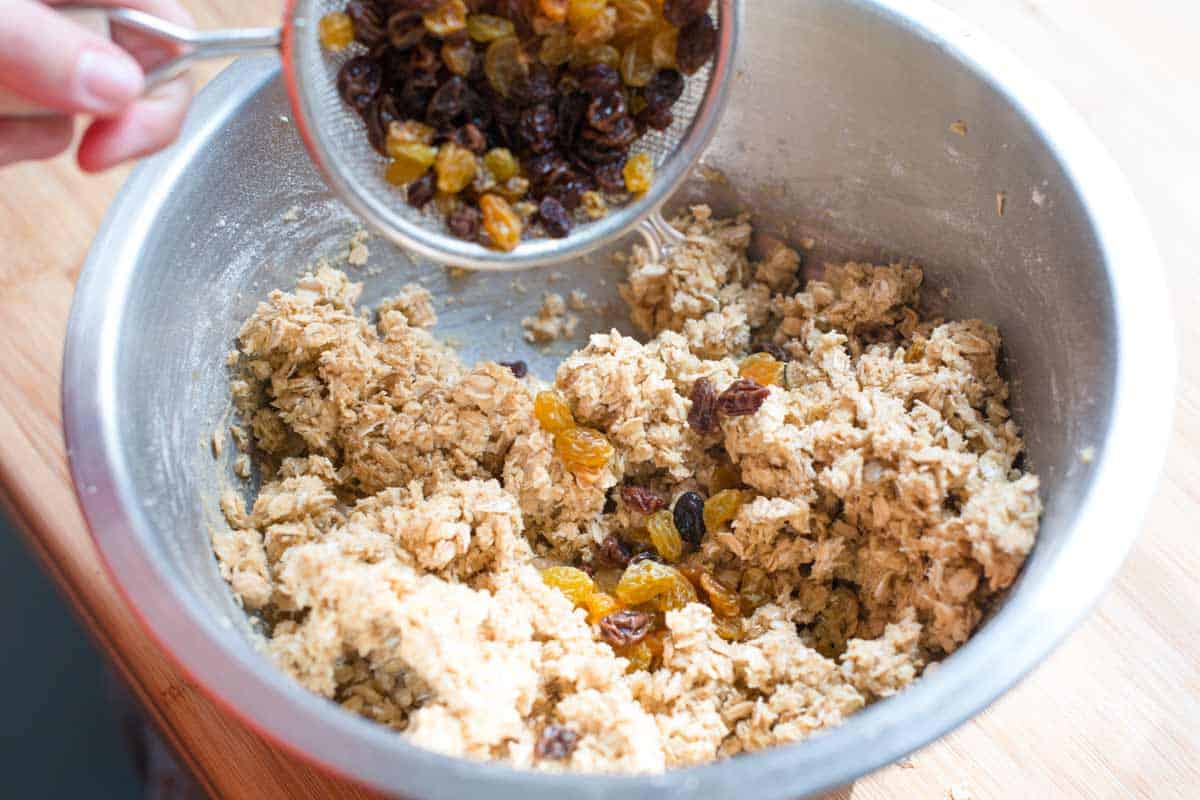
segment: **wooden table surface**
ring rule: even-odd
[[[838,799],[945,798],[955,786],[976,798],[1192,798],[1200,796],[1200,450],[1200,276],[1193,241],[1200,226],[1200,17],[1188,0],[939,0],[1000,40],[1055,84],[1086,118],[1125,169],[1151,221],[1169,275],[1181,347],[1181,369],[1174,440],[1160,489],[1137,545],[1115,584],[1087,622],[1046,663],[984,714],[916,754],[908,764],[888,767],[831,796]],[[103,570],[74,500],[65,459],[59,412],[60,357],[72,289],[93,234],[127,171],[85,178],[64,159],[0,171],[0,340],[6,353],[0,364],[0,494],[87,628],[210,795],[234,798],[372,796],[278,751],[214,706],[172,665],[134,620]],[[268,24],[278,19],[278,4],[223,0],[184,0],[202,26]]]

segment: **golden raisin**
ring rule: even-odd
[[[852,590],[844,586],[837,586],[830,594],[827,605],[820,613],[812,630],[814,648],[828,658],[834,658],[845,650],[847,640],[857,632],[859,607],[858,598]]]
[[[611,45],[605,44],[591,47],[578,47],[571,56],[571,66],[575,68],[591,64],[602,63],[615,69],[619,69],[621,55],[619,51]]]
[[[321,45],[324,49],[335,52],[343,50],[354,41],[355,32],[352,20],[345,12],[332,12],[321,17],[318,23],[318,37]]]
[[[509,201],[514,202],[518,201],[528,193],[530,186],[529,180],[520,176],[513,176],[496,187],[496,192]],[[520,215],[520,212],[515,205],[513,210]],[[521,215],[523,219],[525,215]]]
[[[750,493],[735,489],[725,489],[711,496],[705,501],[703,514],[706,530],[711,531],[718,530],[735,517],[742,506],[751,499]]]
[[[534,404],[534,415],[543,430],[553,435],[576,426],[571,410],[566,401],[561,394],[553,390],[540,391],[535,397]]]
[[[667,561],[676,562],[682,554],[683,546],[683,541],[673,522],[672,513],[666,509],[662,509],[649,516],[646,523],[652,545],[658,554]]]
[[[545,584],[560,591],[578,607],[584,606],[595,589],[593,581],[586,573],[579,569],[567,566],[553,566],[541,570],[541,576]]]
[[[737,467],[727,464],[722,464],[715,469],[713,475],[711,483],[711,488],[718,491],[735,488],[741,485],[741,477],[740,472]]]
[[[569,24],[573,29],[578,30],[604,12],[608,5],[608,0],[571,0],[567,3],[566,18]]]
[[[571,58],[573,47],[573,38],[568,32],[560,30],[550,33],[542,40],[538,53],[539,60],[549,66],[557,66],[567,62]]]
[[[620,71],[623,82],[628,86],[635,87],[645,87],[656,72],[652,57],[652,40],[648,38],[640,38],[629,42],[626,46],[621,58]]]
[[[683,608],[690,603],[697,602],[698,598],[693,584],[681,573],[675,570],[675,577],[669,589],[657,598],[659,610],[664,612]]]
[[[671,26],[662,26],[654,35],[652,40],[651,51],[652,60],[656,69],[670,69],[676,67],[676,49],[678,37],[678,29]]]
[[[441,146],[436,157],[435,166],[437,174],[437,187],[439,191],[454,194],[461,191],[471,184],[477,172],[477,157],[471,151],[452,142],[448,142]]]
[[[515,249],[520,241],[523,224],[506,199],[497,194],[485,194],[479,200],[483,219],[483,226],[493,247],[507,251]]]
[[[396,121],[389,124],[386,140],[386,149],[389,156],[396,157],[395,147],[414,142],[428,145],[432,143],[436,131],[430,126],[415,120],[407,120],[402,122]]]
[[[654,175],[654,167],[650,156],[646,153],[637,153],[629,158],[623,169],[623,175],[625,180],[626,188],[631,192],[638,194],[646,192],[652,184]]]
[[[517,175],[520,168],[519,163],[511,151],[506,148],[493,148],[484,155],[484,165],[498,182],[504,182]]]
[[[622,37],[631,37],[654,26],[657,20],[656,5],[649,0],[610,0],[611,5],[615,8],[618,16],[617,23],[617,34]]]
[[[581,46],[593,46],[611,41],[616,33],[616,23],[617,17],[615,9],[606,8],[601,13],[590,19],[581,26],[575,28],[575,42]]]
[[[750,566],[742,574],[739,587],[739,594],[741,598],[743,613],[751,613],[759,607],[770,601],[772,596],[771,584],[766,572],[760,568]]]
[[[744,359],[739,367],[739,375],[743,378],[753,380],[762,386],[775,385],[781,385],[784,371],[784,364],[765,352],[759,352],[751,355]]]
[[[466,26],[469,37],[476,42],[487,43],[503,37],[513,36],[515,31],[513,22],[504,18],[488,14],[473,14],[467,17]]]
[[[467,10],[464,0],[443,0],[434,10],[423,15],[424,24],[427,30],[436,36],[445,37],[453,33],[463,30],[467,24]]]
[[[437,148],[417,142],[409,142],[389,147],[389,151],[394,156],[386,171],[385,176],[389,183],[399,186],[405,186],[423,176],[433,164],[438,152]]]
[[[516,37],[505,37],[492,42],[485,53],[484,68],[485,75],[493,89],[501,95],[507,97],[513,84],[524,78],[528,71],[528,65],[521,50],[520,44]]]
[[[615,597],[603,591],[594,591],[586,598],[585,603],[588,613],[587,617],[589,624],[596,624],[605,617],[621,609],[621,605]]]
[[[541,14],[552,21],[557,22],[562,22],[566,20],[568,11],[569,0],[537,0],[538,8]]]
[[[628,672],[643,670],[650,670],[654,661],[654,653],[650,645],[644,639],[631,646],[620,649],[619,654],[629,661]]]
[[[668,591],[682,575],[672,567],[650,560],[643,560],[629,566],[623,573],[615,591],[617,598],[623,603],[630,606],[647,602]]]
[[[590,190],[583,193],[581,200],[581,207],[585,215],[590,219],[594,220],[602,218],[606,215],[608,210],[607,203],[602,195],[598,191]]]
[[[476,52],[470,40],[464,39],[456,42],[446,41],[441,48],[441,58],[447,69],[453,74],[466,78],[471,72],[475,64]]]
[[[648,647],[651,653],[653,664],[661,664],[662,660],[665,642],[669,634],[668,629],[660,628],[651,632],[642,640]]]
[[[712,575],[707,572],[702,572],[699,578],[700,587],[704,590],[708,598],[708,603],[719,616],[727,617],[738,616],[741,612],[740,598],[738,593],[726,587]]]
[[[614,448],[602,434],[589,428],[571,428],[557,434],[555,438],[555,450],[565,467],[577,477],[584,478],[593,478],[607,465],[614,452]]]
[[[742,639],[745,633],[743,621],[741,617],[731,616],[718,616],[714,618],[714,626],[719,637],[727,641],[738,641]]]

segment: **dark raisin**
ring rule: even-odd
[[[562,726],[551,724],[543,730],[535,746],[535,756],[540,759],[559,760],[566,758],[576,747],[579,737],[577,733]]]
[[[593,169],[592,174],[598,188],[602,191],[610,193],[617,193],[624,192],[626,188],[623,174],[624,158],[613,163],[598,165]]]
[[[699,546],[706,531],[703,513],[704,509],[704,500],[697,492],[685,492],[676,501],[673,513],[673,521],[682,538],[694,546]]]
[[[674,117],[673,113],[669,108],[663,107],[649,107],[649,106],[638,114],[635,121],[644,128],[649,128],[661,131],[668,129],[674,121]]]
[[[627,114],[612,119],[611,127],[603,131],[589,127],[584,129],[580,136],[580,146],[591,142],[601,147],[623,151],[637,138],[638,132],[632,119]]]
[[[575,76],[581,88],[595,96],[608,94],[619,91],[622,85],[622,81],[619,72],[611,66],[601,63],[593,63],[581,67],[575,72]]]
[[[457,207],[449,213],[446,220],[448,228],[453,235],[464,240],[473,240],[477,238],[481,219],[480,211],[472,206],[463,204]]]
[[[525,164],[526,174],[536,191],[542,193],[568,176],[571,172],[570,164],[557,152],[553,151],[530,158]]]
[[[546,196],[540,201],[538,213],[539,218],[547,235],[553,238],[564,238],[569,234],[572,226],[570,218],[562,203],[557,199],[551,196]]]
[[[372,48],[384,41],[387,37],[386,22],[375,3],[370,0],[350,0],[346,7],[346,12],[352,21],[356,40],[367,47]]]
[[[677,27],[682,27],[697,18],[707,13],[711,0],[663,0],[663,15],[667,22]]]
[[[423,118],[434,94],[439,85],[436,75],[417,74],[408,77],[404,82],[396,98],[397,107],[405,118],[419,119]]]
[[[391,15],[387,22],[387,36],[392,47],[400,51],[406,50],[414,46],[424,38],[426,31],[421,13],[414,11],[401,11]]]
[[[711,58],[716,50],[718,42],[718,33],[712,21],[706,14],[691,21],[679,31],[676,53],[676,62],[681,72],[689,75],[699,71]]]
[[[506,362],[498,362],[503,366],[509,368],[513,375],[519,379],[526,377],[528,370],[527,364],[522,360],[516,360],[518,361]]]
[[[632,555],[630,548],[615,534],[609,534],[600,545],[600,555],[610,564],[623,568],[629,565]]]
[[[452,126],[460,116],[465,113],[467,94],[469,89],[466,83],[461,77],[455,76],[440,86],[430,100],[425,113],[425,119],[428,123],[436,128],[443,128]]]
[[[784,363],[790,361],[790,355],[779,345],[772,342],[765,342],[757,345],[753,348],[753,353],[764,352],[770,355],[778,361]]]
[[[573,171],[551,188],[554,195],[565,209],[573,212],[581,204],[583,194],[592,188],[592,182],[588,177],[580,173]]]
[[[575,142],[587,111],[589,101],[586,93],[578,91],[570,91],[560,97],[557,108],[558,128],[558,140],[564,147],[569,147]]]
[[[599,623],[600,633],[604,640],[614,647],[625,647],[635,644],[643,639],[650,632],[651,620],[649,615],[642,612],[631,610],[621,610],[608,615],[602,618]]]
[[[363,117],[367,130],[368,140],[372,147],[382,155],[386,155],[386,140],[388,129],[391,123],[402,119],[394,98],[389,94],[381,94],[374,104],[363,113]]]
[[[692,405],[687,417],[690,427],[699,434],[707,434],[715,432],[718,427],[718,395],[711,381],[705,377],[701,377],[694,382],[690,398]]]
[[[361,114],[367,111],[378,97],[382,84],[382,70],[376,62],[365,56],[358,56],[348,60],[339,70],[337,84],[340,96],[352,107]]]
[[[643,514],[650,514],[666,506],[666,499],[659,493],[646,487],[627,485],[621,488],[621,497],[626,504]]]
[[[436,173],[431,169],[426,174],[409,184],[407,188],[407,203],[416,208],[422,208],[432,200],[436,192]]]
[[[643,90],[643,96],[649,109],[668,108],[675,104],[682,94],[685,86],[685,79],[681,73],[673,69],[658,70]]]
[[[529,108],[522,112],[518,125],[518,135],[525,146],[532,152],[538,154],[547,152],[555,148],[554,138],[557,128],[557,118],[555,112],[547,105],[543,104]]]
[[[769,389],[751,379],[739,379],[731,384],[718,398],[718,402],[721,412],[728,416],[750,415],[756,413],[765,401],[769,394]]]
[[[619,91],[603,95],[595,96],[588,105],[586,113],[586,121],[589,126],[600,131],[611,131],[619,120],[627,116],[627,109],[624,94]]]
[[[478,126],[469,123],[455,130],[451,137],[452,141],[460,146],[477,154],[483,153],[487,148],[487,139]]]
[[[554,76],[543,64],[533,64],[528,72],[513,82],[509,92],[509,98],[521,106],[528,106],[553,102],[558,93]]]
[[[427,41],[422,41],[408,51],[407,68],[409,72],[414,74],[421,73],[437,73],[442,66],[441,56],[436,46]]]

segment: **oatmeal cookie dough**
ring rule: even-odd
[[[240,332],[237,372],[231,388],[264,483],[249,507],[232,491],[221,500],[230,527],[213,535],[221,572],[246,609],[262,618],[270,657],[304,686],[442,753],[552,771],[658,772],[804,738],[917,681],[924,667],[959,647],[1016,574],[1035,540],[1041,508],[1036,477],[1014,466],[1024,444],[1007,411],[1008,387],[997,370],[1000,335],[985,322],[925,319],[916,311],[923,274],[915,265],[830,264],[822,279],[799,284],[799,254],[777,242],[756,262],[746,255],[753,231],[747,219],[717,220],[702,206],[677,223],[688,239],[660,264],[635,249],[622,293],[646,342],[600,331],[558,369],[554,387],[576,418],[613,448],[605,467],[577,476],[535,414],[536,381],[489,362],[469,368],[427,331],[436,319],[427,291],[410,285],[367,317],[356,306],[360,287],[327,266],[262,302]],[[678,604],[627,621],[645,640],[624,644],[586,602],[576,603],[538,571],[554,564],[582,567],[609,599],[631,554],[648,549],[646,509],[694,491],[705,499],[730,488],[741,492],[729,518],[710,528],[674,565],[696,585]],[[752,414],[720,416],[712,430],[689,424],[698,379],[722,391],[738,379],[752,350],[786,362]]]

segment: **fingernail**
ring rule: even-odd
[[[141,71],[130,57],[100,50],[85,50],[79,57],[77,64],[77,79],[81,102],[97,113],[112,112],[124,107],[141,93],[144,81]]]

